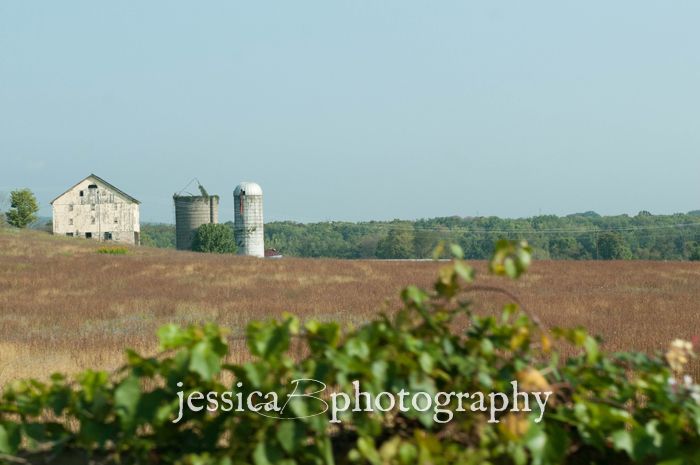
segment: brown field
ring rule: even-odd
[[[15,378],[44,377],[54,371],[73,372],[87,367],[113,369],[123,361],[123,348],[131,347],[144,352],[156,351],[155,331],[161,324],[213,321],[231,328],[234,335],[241,334],[247,321],[274,317],[287,310],[305,318],[334,319],[347,324],[361,324],[380,310],[396,308],[398,291],[407,284],[430,285],[440,264],[429,262],[392,262],[297,259],[267,260],[209,255],[144,248],[131,248],[126,256],[96,254],[98,244],[36,232],[19,232],[0,228],[0,385]],[[606,349],[662,350],[673,338],[691,339],[700,334],[700,263],[632,261],[628,262],[537,261],[525,278],[515,283],[484,276],[485,263],[475,263],[484,283],[502,285],[519,296],[524,305],[548,326],[583,325],[604,338]],[[482,294],[474,296],[479,305],[494,307],[504,299]],[[245,358],[244,346],[233,345],[233,358]]]

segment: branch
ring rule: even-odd
[[[543,326],[539,317],[525,307],[518,297],[514,294],[502,288],[495,286],[474,285],[463,291],[463,293],[477,292],[480,291],[497,293],[502,294],[508,297],[513,300],[513,302],[517,304],[523,312],[527,314],[534,323],[538,326]]]

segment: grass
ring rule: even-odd
[[[156,351],[155,329],[168,322],[187,323],[213,321],[231,328],[233,335],[241,335],[248,320],[275,317],[288,310],[305,318],[333,319],[347,325],[360,325],[378,312],[397,307],[399,290],[410,283],[429,287],[440,265],[432,262],[396,262],[295,259],[271,260],[146,248],[124,247],[129,253],[120,257],[95,252],[101,245],[76,238],[55,237],[41,232],[0,229],[0,385],[12,379],[31,377],[45,378],[53,371],[74,372],[88,367],[111,370],[121,364],[125,347],[131,347],[146,353]],[[538,261],[521,281],[510,282],[485,276],[485,262],[474,263],[485,284],[502,285],[519,296],[524,305],[548,326],[584,326],[602,336],[607,350],[663,350],[673,338],[694,339],[700,331],[698,300],[700,296],[700,262],[650,262]],[[504,298],[481,292],[471,295],[478,307],[487,312],[505,302]],[[234,361],[246,358],[244,345],[235,341],[231,350]]]
[[[125,247],[120,247],[112,246],[110,247],[101,247],[96,250],[97,253],[102,254],[121,255],[125,255],[128,253],[128,249]]]

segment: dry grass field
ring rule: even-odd
[[[293,259],[265,260],[144,248],[131,248],[126,256],[97,254],[98,244],[40,233],[0,229],[0,384],[21,377],[44,377],[54,371],[73,372],[86,367],[112,369],[121,363],[126,346],[148,353],[156,349],[155,331],[161,324],[213,321],[231,328],[233,335],[241,334],[246,323],[252,319],[265,319],[289,310],[305,318],[334,319],[347,324],[361,324],[379,311],[397,307],[399,290],[407,284],[430,285],[436,274],[439,263]],[[627,349],[651,350],[664,348],[676,337],[692,339],[700,334],[700,263],[664,262],[604,262],[537,261],[525,278],[515,283],[485,276],[485,263],[475,263],[486,284],[502,285],[519,296],[528,309],[539,316],[546,325],[568,326],[583,325],[603,337],[608,350]],[[493,295],[473,294],[478,304],[492,308],[504,300]],[[246,357],[243,345],[233,345],[233,359]]]

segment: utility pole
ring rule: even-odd
[[[96,191],[96,211],[98,227],[98,242],[102,242],[103,240],[102,234],[101,231],[101,217],[100,198],[99,187]]]

